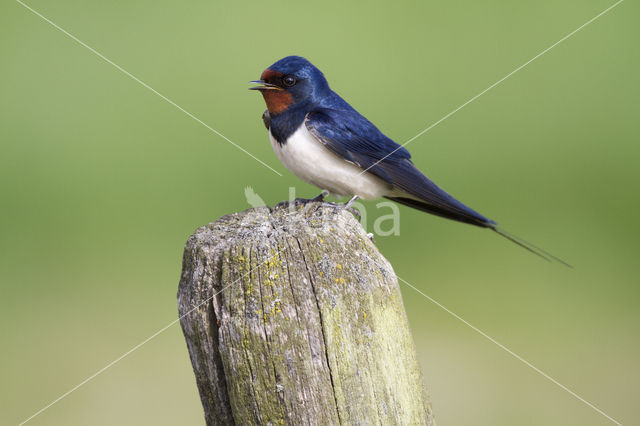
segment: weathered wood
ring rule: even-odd
[[[283,203],[272,210],[264,207],[226,216],[196,231],[186,244],[178,296],[181,323],[188,347],[208,425],[238,424],[344,425],[359,424],[434,424],[424,388],[398,285],[392,267],[380,254],[350,212],[321,203],[295,204]]]

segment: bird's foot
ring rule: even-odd
[[[323,190],[319,195],[315,197],[310,199],[300,198],[296,198],[295,200],[283,201],[279,203],[275,206],[277,208],[283,206],[289,205],[291,209],[295,205],[305,205],[309,203],[318,202],[324,202],[325,197],[329,195],[329,191]]]
[[[359,198],[357,195],[354,195],[347,203],[343,204],[339,203],[327,202],[324,204],[328,204],[332,206],[337,210],[339,209],[343,209],[347,210],[353,214],[360,219],[361,217],[360,212],[356,209],[350,206]]]
[[[326,196],[327,197],[329,194],[329,192],[325,190],[323,190],[319,195],[308,201],[310,201],[323,202]]]
[[[303,206],[309,203],[321,203],[317,206],[316,210],[323,206],[333,206],[336,210],[341,209],[346,209],[360,219],[361,217],[360,212],[356,209],[351,206],[359,197],[356,195],[351,198],[347,203],[342,204],[333,202],[325,201],[325,197],[329,196],[329,191],[323,190],[319,195],[311,199],[297,198],[293,201],[293,204]],[[291,208],[292,203],[288,201],[283,201],[276,206],[284,205],[289,204]]]
[[[325,190],[323,190],[319,195],[315,197],[310,199],[298,198],[295,199],[295,203],[304,204],[310,203],[313,202],[324,202],[325,197],[329,196],[329,192]]]
[[[344,208],[353,214],[359,219],[361,219],[361,215],[360,212],[356,209],[352,207],[347,207],[345,206]]]
[[[355,201],[359,199],[359,196],[357,195],[355,195],[343,206],[347,209],[349,209],[356,210],[351,207],[351,206]]]

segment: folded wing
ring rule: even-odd
[[[333,153],[391,184],[398,190],[398,194],[388,198],[400,203],[426,212],[450,219],[483,227],[494,227],[495,223],[463,204],[439,187],[419,171],[411,161],[409,152],[404,148],[386,136],[370,122],[354,110],[343,110],[325,108],[308,113],[304,123],[311,133]]]

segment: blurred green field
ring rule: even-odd
[[[245,209],[244,187],[251,186],[271,205],[287,198],[289,185],[302,197],[318,193],[284,169],[273,154],[260,118],[265,104],[246,84],[274,61],[288,54],[304,55],[323,70],[333,88],[391,137],[402,143],[612,4],[608,1],[315,2],[234,3],[149,1],[101,2],[30,0],[28,4],[279,171],[279,177],[12,0],[0,5],[0,356],[0,424],[17,424],[177,317],[176,294],[184,242],[194,229],[227,213]],[[409,145],[416,164],[452,194],[513,232],[566,259],[575,269],[549,264],[486,231],[443,220],[401,207],[401,235],[377,238],[378,247],[404,279],[472,323],[625,425],[638,424],[637,401],[640,394],[640,263],[639,258],[640,156],[637,103],[640,79],[640,6],[628,0]],[[438,425],[607,425],[611,422],[409,288],[402,290]],[[202,410],[180,327],[174,326],[31,421],[32,425],[164,425],[203,424]],[[375,217],[375,203],[368,203],[370,224]]]

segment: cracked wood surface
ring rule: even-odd
[[[272,209],[261,207],[226,216],[196,231],[186,243],[178,295],[179,313],[203,406],[207,424],[321,425],[434,424],[429,403],[426,396],[398,284],[391,266],[378,251],[358,222],[349,212],[321,203],[282,203]]]

